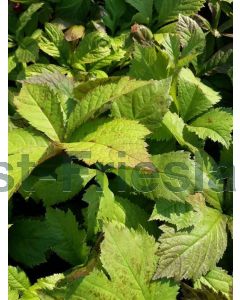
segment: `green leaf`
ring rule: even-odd
[[[47,261],[45,255],[48,250],[52,244],[52,237],[47,234],[48,230],[47,224],[42,221],[32,220],[22,220],[14,223],[9,230],[9,254],[14,260],[23,264],[26,266],[31,267],[38,265]]]
[[[36,40],[30,37],[25,37],[21,42],[19,45],[18,49],[16,51],[16,58],[17,58],[19,62],[24,63],[35,62],[38,58],[38,54],[39,50],[38,45]]]
[[[86,211],[86,218],[89,238],[93,237],[93,235],[101,231],[104,223],[111,221],[116,221],[125,225],[129,228],[137,229],[141,225],[146,229],[150,230],[154,228],[148,221],[148,214],[142,209],[136,205],[130,202],[130,200],[118,197],[114,195],[108,186],[108,180],[106,175],[98,173],[97,180],[100,184],[100,188],[94,185],[90,186],[84,195],[83,200],[88,203],[88,207]]]
[[[17,60],[15,55],[13,54],[11,55],[9,55],[8,58],[8,73],[9,73],[16,68],[17,64]]]
[[[103,20],[105,25],[111,30],[112,34],[114,34],[121,18],[124,14],[126,10],[126,4],[122,1],[110,0],[106,0],[105,3],[105,5],[106,15],[103,16]]]
[[[19,298],[19,293],[15,290],[8,289],[8,300],[18,300]]]
[[[55,296],[57,297],[57,293],[56,291],[57,285],[60,281],[64,279],[64,275],[60,273],[61,274],[56,274],[43,278],[38,279],[36,283],[34,283],[26,292],[25,290],[23,297],[20,299],[25,300],[39,300],[43,297],[50,300],[54,299],[50,296],[56,297]]]
[[[26,79],[31,77],[36,76],[42,75],[42,73],[51,73],[58,72],[62,74],[66,74],[69,73],[69,70],[61,66],[52,64],[44,64],[37,63],[30,65],[25,68],[25,73]]]
[[[53,73],[49,72],[45,70],[40,74],[31,77],[25,80],[22,82],[27,83],[39,85],[46,85],[50,87],[55,93],[57,93],[61,94],[60,100],[63,111],[64,122],[68,121],[67,120],[67,119],[74,109],[77,103],[76,99],[75,101],[74,88],[75,84],[72,78],[69,78],[57,71]]]
[[[227,239],[226,226],[227,218],[218,211],[208,207],[204,203],[200,203],[197,198],[193,198],[190,202],[194,207],[197,212],[194,224],[194,228],[190,231],[181,230],[181,231],[175,232],[173,228],[164,228],[164,233],[160,236],[158,253],[159,257],[158,267],[155,275],[154,276],[155,279],[165,277],[169,278],[173,277],[178,280],[185,279],[197,279],[201,276],[204,275],[216,265],[225,252],[227,244]]]
[[[152,168],[150,163],[140,165],[133,169],[125,168],[120,168],[119,170],[115,170],[115,173],[123,179],[128,185],[133,187],[136,192],[143,193],[145,197],[155,201],[163,198],[170,201],[182,202],[183,204],[186,200],[186,197],[194,193],[195,181],[195,174],[194,161],[190,159],[190,152],[177,151],[179,152],[170,152],[159,155],[152,156],[151,160],[153,164]]]
[[[226,296],[228,300],[232,299],[232,290],[233,280],[232,276],[228,275],[227,271],[223,270],[222,268],[216,267],[208,273],[204,276],[203,276],[194,283],[194,287],[200,289],[205,286],[209,287],[211,289],[216,292],[220,292]]]
[[[200,74],[211,74],[215,72],[220,73],[227,73],[232,66],[233,62],[233,49],[228,47],[218,50],[208,61],[207,61],[202,65],[199,66],[200,70]]]
[[[205,2],[205,0],[155,0],[154,4],[158,13],[159,26],[175,20],[178,18],[179,14],[182,14],[186,16],[191,15],[198,12]]]
[[[149,83],[131,92],[121,96],[112,104],[112,116],[119,118],[125,118],[130,119],[137,120],[143,124],[151,130],[159,127],[159,123],[167,111],[170,105],[171,99],[169,95],[170,87],[171,83],[171,79],[167,79],[159,81],[149,81]]]
[[[30,129],[19,129],[14,129],[9,132],[9,156],[8,160],[9,166],[9,177],[11,178],[11,182],[9,179],[9,199],[13,194],[14,192],[18,190],[23,180],[32,172],[33,168],[42,162],[50,157],[55,155],[57,151],[46,138],[42,135]]]
[[[29,6],[21,15],[18,20],[17,28],[16,33],[17,39],[21,39],[20,38],[22,31],[31,20],[32,20],[33,16],[44,4],[43,2],[38,2],[40,3],[34,3]]]
[[[176,225],[178,230],[189,227],[193,225],[193,219],[194,213],[192,208],[190,204],[188,203],[182,203],[169,201],[165,199],[158,199],[160,200],[156,200],[156,204],[152,213],[150,220],[158,220],[167,222],[171,224]]]
[[[65,20],[67,20],[73,22],[73,24],[77,24],[78,23],[86,17],[88,13],[90,5],[90,1],[88,0],[61,0],[61,1],[57,3],[56,10],[56,12],[57,16]]]
[[[64,127],[63,116],[61,107],[59,99],[60,95],[56,93],[46,86],[29,84],[24,84],[21,90],[19,95],[16,97],[14,102],[20,115],[26,119],[32,126],[46,134],[48,137],[54,141],[61,141],[63,137],[64,133]]]
[[[207,286],[203,286],[202,289],[195,289],[183,283],[182,286],[183,286],[182,290],[184,297],[183,299],[186,300],[200,300],[204,299],[209,300],[227,300],[227,299],[221,292],[217,293],[212,290],[208,287]]]
[[[68,291],[66,299],[91,299],[96,296],[99,299],[143,299],[158,299],[171,300],[176,298],[178,289],[177,285],[167,280],[155,282],[151,282],[152,277],[156,264],[156,254],[155,256],[156,246],[155,240],[143,230],[138,231],[130,230],[116,223],[111,223],[104,226],[105,238],[101,246],[101,256],[100,258],[104,268],[110,276],[111,280],[109,280],[104,273],[95,269],[90,275],[77,281]]]
[[[142,1],[140,0],[127,0],[125,1],[131,5],[142,14],[148,18],[150,21],[152,16],[153,0]]]
[[[127,97],[128,94],[131,95],[135,92],[138,94],[138,90],[145,86],[151,85],[153,84],[146,81],[139,81],[131,80],[127,77],[122,77],[121,80],[117,79],[115,84],[115,80],[109,82],[107,81],[104,85],[104,81],[97,81],[95,87],[95,83],[81,84],[75,90],[76,97],[81,99],[72,113],[69,118],[67,126],[67,136],[70,137],[74,130],[87,121],[93,118],[96,114],[99,115],[101,111],[103,112],[109,109],[112,102],[116,101],[119,99],[124,99],[121,97]],[[82,94],[86,89],[86,93]]]
[[[218,92],[216,92],[212,89],[204,84],[197,78],[194,75],[189,69],[182,69],[179,75],[178,80],[178,94],[177,98],[178,108],[180,113],[182,117],[185,121],[191,120],[193,118],[206,111],[221,100],[221,97]]]
[[[169,61],[169,57],[166,52],[162,50],[158,52],[156,50],[154,47],[143,47],[136,44],[134,52],[134,57],[131,62],[129,76],[133,77],[137,79],[148,80],[152,79],[159,80],[169,77],[171,75]]]
[[[8,284],[10,289],[15,290],[18,292],[22,292],[26,290],[30,287],[30,282],[27,276],[24,271],[23,271],[17,267],[9,266],[8,269]]]
[[[53,240],[52,246],[52,250],[57,253],[60,257],[68,262],[73,265],[84,263],[86,259],[88,252],[88,248],[85,241],[86,237],[85,231],[78,229],[78,224],[75,217],[69,209],[66,213],[58,209],[47,208],[46,217],[46,225],[48,229],[48,236]]]
[[[180,14],[179,19],[177,26],[177,32],[179,36],[181,45],[183,49],[182,52],[182,57],[189,55],[193,56],[192,55],[194,54],[196,56],[203,52],[206,43],[205,40],[205,35],[199,25],[192,19],[186,16],[181,15]]]
[[[72,66],[78,68],[78,65],[95,63],[96,62],[101,59],[111,54],[110,45],[110,38],[105,34],[101,32],[96,31],[90,33],[86,35],[80,43],[75,52],[72,59]]]
[[[75,133],[72,138],[71,142],[62,145],[70,155],[74,155],[88,164],[91,165],[97,162],[104,164],[112,164],[117,167],[120,164],[126,164],[127,166],[134,167],[138,164],[144,162],[149,162],[149,154],[147,153],[146,146],[147,146],[143,139],[150,133],[144,126],[133,120],[118,119],[114,120],[97,119],[81,126]]]
[[[215,108],[217,109],[213,109],[199,117],[188,125],[188,128],[190,131],[196,133],[201,139],[205,140],[209,138],[215,142],[221,143],[224,147],[229,148],[232,138],[231,134],[233,126],[232,114],[226,110],[219,108]]]
[[[59,58],[59,60],[64,62],[68,60],[70,48],[68,42],[65,40],[63,32],[55,25],[50,23],[46,23],[45,26],[45,34],[43,34],[40,38],[38,43],[39,47],[42,51],[55,58]]]
[[[223,176],[220,173],[220,168],[214,160],[205,151],[199,151],[195,153],[196,171],[195,170],[196,181],[196,191],[200,191],[205,197],[207,202],[212,206],[222,212],[223,200],[223,190],[224,188],[222,180]]]
[[[107,176],[103,173],[103,174],[99,173],[97,177],[99,184],[100,184],[100,188],[95,185],[90,186],[84,195],[83,200],[88,203],[88,207],[86,213],[87,228],[88,238],[90,239],[96,234],[102,230],[103,222],[113,221],[114,220],[119,222],[124,223],[124,212],[115,200],[114,195],[108,186],[108,180]]]
[[[26,198],[30,197],[36,200],[42,200],[46,207],[58,204],[59,203],[64,202],[70,199],[79,193],[95,175],[96,171],[84,167],[73,163],[66,162],[62,162],[62,164],[52,167],[51,162],[47,161],[46,163],[38,167],[24,182],[20,191],[22,195]]]
[[[165,126],[165,130],[167,130],[170,134],[174,136],[174,137],[181,146],[185,146],[189,148],[191,151],[195,152],[196,148],[190,143],[186,140],[186,133],[185,128],[186,130],[186,125],[182,119],[175,113],[171,113],[169,110],[165,115],[162,121],[163,126]],[[159,132],[161,129],[160,127]]]

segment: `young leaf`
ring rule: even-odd
[[[150,133],[144,126],[133,120],[118,119],[114,120],[97,119],[91,122],[89,122],[81,126],[74,134],[70,142],[62,145],[70,155],[73,155],[84,161],[90,165],[99,162],[105,165],[108,164],[113,164],[117,167],[120,162],[134,168],[138,164],[144,162],[149,162],[149,154],[147,153],[146,146],[147,146],[143,139]]]
[[[20,115],[26,119],[32,126],[46,134],[51,140],[56,141],[61,141],[63,137],[64,133],[64,127],[63,116],[61,106],[59,99],[61,96],[53,91],[47,86],[28,84],[24,84],[20,92],[20,94],[16,97],[14,102]]]
[[[130,230],[117,223],[110,223],[104,226],[105,238],[101,246],[101,256],[100,258],[104,268],[110,276],[111,280],[108,279],[104,273],[95,269],[92,273],[84,278],[77,281],[73,285],[68,291],[66,299],[71,299],[86,298],[92,299],[92,297],[102,298],[107,300],[114,299],[161,299],[168,300],[175,299],[177,295],[178,286],[172,282],[166,280],[155,282],[151,282],[152,275],[156,266],[157,258],[155,254],[156,246],[155,240],[143,230],[138,231]]]
[[[224,147],[229,148],[231,141],[231,134],[233,126],[232,114],[224,109],[217,108],[213,109],[199,117],[195,121],[191,122],[188,128],[191,132],[195,132],[199,137],[204,140],[208,138],[216,142],[221,143]]]
[[[221,97],[218,92],[216,92],[212,89],[204,84],[197,78],[193,74],[190,69],[182,69],[179,75],[178,80],[178,94],[177,98],[178,108],[181,115],[184,120],[187,121],[193,118],[206,111],[221,100]]]
[[[163,233],[160,237],[159,241],[160,243],[158,251],[159,258],[158,268],[154,277],[155,279],[165,277],[169,278],[173,277],[178,280],[185,279],[197,279],[213,268],[223,255],[226,249],[227,243],[227,239],[226,226],[227,218],[218,211],[201,204],[196,198],[196,206],[197,214],[195,220],[194,227],[190,232],[184,230],[176,232],[172,229],[165,228]]]

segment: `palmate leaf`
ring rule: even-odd
[[[200,289],[206,286],[215,291],[216,292],[220,292],[226,296],[228,300],[232,299],[232,290],[233,280],[232,276],[228,275],[227,271],[226,271],[219,267],[215,267],[214,269],[209,272],[204,276],[203,276],[194,283],[194,287]]]
[[[173,21],[177,19],[180,13],[186,16],[191,15],[198,12],[205,2],[205,0],[155,0],[154,2],[156,10],[157,10],[158,14],[158,19],[159,25],[162,25],[171,21]]]
[[[233,120],[232,115],[230,112],[220,108],[215,108],[217,109],[212,109],[208,112],[202,115],[189,124],[188,129],[192,132],[196,133],[201,139],[205,140],[209,138],[214,141],[221,143],[224,147],[229,148],[232,139],[231,134],[233,126]]]
[[[151,282],[152,275],[156,266],[157,258],[155,254],[156,248],[156,244],[153,238],[146,233],[143,229],[138,231],[130,230],[117,223],[109,223],[104,226],[105,237],[101,247],[101,256],[100,258],[104,268],[110,276],[111,280],[108,279],[104,273],[95,269],[91,274],[75,282],[67,293],[66,299],[90,299],[94,298],[99,299],[113,300],[118,299],[157,299],[172,300],[176,299],[178,288],[176,284],[167,280],[154,282]]]
[[[55,155],[58,151],[50,142],[49,140],[42,135],[31,129],[22,129],[18,128],[10,131],[9,134],[9,153],[8,162],[10,166],[9,171],[9,175],[11,179],[9,182],[9,197],[11,197],[15,191],[19,188],[23,180],[32,172],[33,168],[50,157]]]
[[[61,141],[64,135],[64,126],[63,115],[59,98],[61,97],[60,94],[55,93],[52,89],[47,86],[38,85],[34,84],[24,84],[21,90],[19,95],[15,97],[14,102],[20,115],[28,121],[32,126],[46,134],[48,137],[54,141]]]
[[[184,230],[176,232],[173,228],[166,227],[162,228],[164,232],[159,239],[159,247],[158,251],[159,259],[158,266],[154,279],[165,277],[169,278],[173,277],[178,280],[185,279],[197,279],[204,275],[216,265],[225,252],[227,244],[227,235],[226,228],[227,218],[217,210],[207,207],[202,199],[197,196],[190,199],[189,201],[193,206],[196,211],[196,215],[194,218],[194,228],[191,230]]]
[[[92,118],[102,110],[107,110],[109,105],[114,101],[125,95],[131,94],[135,92],[138,96],[138,90],[144,86],[148,86],[150,83],[146,81],[142,81],[130,80],[129,77],[124,77],[119,80],[119,78],[115,79],[101,79],[91,82],[85,84],[83,83],[79,85],[76,89],[75,94],[77,99],[81,100],[76,106],[69,118],[67,126],[67,137],[70,137],[74,130],[87,121]]]
[[[73,155],[90,165],[99,162],[105,165],[108,164],[112,164],[117,167],[119,163],[122,164],[126,164],[126,166],[133,167],[142,162],[150,162],[146,148],[147,144],[144,142],[144,138],[150,133],[144,126],[133,120],[117,119],[113,120],[101,119],[97,119],[82,125],[75,133],[72,137],[71,142],[62,145],[70,155]]]
[[[197,78],[193,74],[190,69],[182,69],[179,75],[178,80],[178,90],[177,103],[179,111],[183,119],[187,121],[193,118],[206,111],[221,100],[221,97],[218,92],[216,92],[212,89],[204,84]]]

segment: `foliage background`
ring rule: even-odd
[[[232,299],[232,294],[232,37],[232,0],[200,0],[109,0],[103,1],[51,0],[47,1],[24,0],[9,2],[9,162],[13,168],[8,172],[13,180],[9,180],[9,299]],[[24,153],[35,164],[35,168],[21,171],[17,165]],[[183,178],[188,182],[187,188],[177,193],[168,188],[169,178],[172,186],[180,188]],[[144,168],[135,168],[141,162],[145,163]],[[91,148],[91,158],[84,153]],[[69,188],[68,175],[72,174]],[[149,187],[157,187],[149,192]]]

